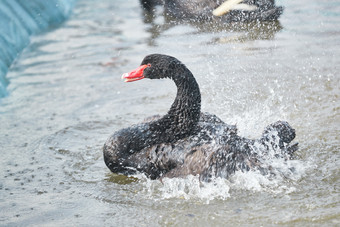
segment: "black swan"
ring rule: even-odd
[[[157,115],[150,120],[115,132],[105,143],[103,149],[105,163],[112,172],[128,175],[137,172],[145,173],[149,178],[154,179],[165,177],[182,177],[190,174],[199,176],[201,180],[208,181],[213,177],[220,177],[227,178],[237,170],[246,171],[256,169],[265,174],[270,173],[271,167],[262,163],[262,157],[266,156],[269,151],[275,151],[275,158],[291,158],[294,152],[298,149],[297,144],[288,145],[295,137],[295,131],[287,122],[279,121],[270,125],[265,129],[261,138],[257,140],[246,139],[237,135],[236,126],[226,124],[214,115],[201,112],[201,97],[199,87],[194,77],[187,67],[174,57],[158,54],[153,54],[145,57],[140,66],[135,70],[122,76],[127,83],[145,78],[154,79],[169,78],[173,80],[177,87],[177,95],[168,113],[161,117]]]
[[[283,11],[283,7],[275,5],[275,0],[140,0],[141,3],[144,9],[148,11],[152,11],[156,5],[164,5],[164,15],[175,19],[186,20],[194,22],[201,21],[210,21],[231,22],[242,21],[240,22],[261,21],[270,21],[277,20]]]

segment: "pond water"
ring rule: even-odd
[[[283,0],[276,3],[286,8],[279,22],[252,24],[237,30],[240,25],[230,26],[217,26],[193,24],[168,25],[158,7],[154,18],[144,16],[138,0],[104,0],[100,1],[78,0],[70,19],[58,29],[33,38],[30,44],[16,61],[7,75],[9,81],[8,96],[0,100],[0,143],[1,151],[0,210],[0,225],[11,226],[228,226],[236,225],[257,226],[283,225],[292,226],[340,226],[339,168],[340,132],[340,27],[340,3],[336,1],[293,1]],[[264,127],[280,119],[288,121],[296,130],[299,144],[298,159],[287,163],[296,169],[295,174],[284,177],[267,178],[255,173],[238,173],[229,180],[217,179],[210,183],[203,183],[193,176],[182,179],[167,179],[163,182],[147,180],[143,175],[128,177],[112,174],[105,165],[102,156],[102,146],[111,133],[119,129],[141,121],[147,116],[166,113],[175,96],[175,86],[170,80],[144,80],[133,83],[122,83],[120,76],[138,66],[145,55],[152,53],[162,53],[174,56],[186,64],[196,77],[202,93],[202,110],[215,114],[229,124],[237,124],[240,135],[252,138],[259,137]]]

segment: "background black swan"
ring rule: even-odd
[[[178,19],[187,20],[195,22],[200,21],[216,21],[227,22],[240,21],[247,22],[256,20],[263,21],[268,21],[277,20],[283,11],[283,7],[279,6],[275,6],[275,1],[273,0],[227,0],[140,0],[144,9],[151,11],[157,5],[164,5],[164,15]]]
[[[244,138],[237,135],[236,127],[225,123],[213,114],[201,113],[201,97],[199,87],[194,77],[187,67],[174,57],[157,54],[153,54],[145,57],[140,66],[135,70],[122,76],[127,83],[145,78],[153,79],[168,78],[173,80],[177,87],[177,95],[170,109],[166,115],[153,117],[153,120],[122,129],[114,133],[106,142],[103,149],[104,153],[104,160],[109,169],[115,173],[131,174],[137,171],[144,173],[152,179],[156,179],[160,177],[176,177],[185,176],[190,174],[199,175],[201,180],[208,180],[212,177],[220,177],[227,178],[237,170],[247,171],[251,169],[259,169],[264,175],[269,172],[270,167],[262,163],[262,157],[266,156],[269,151],[275,151],[275,158],[289,158],[297,148],[297,144],[289,146],[290,142],[295,138],[295,131],[287,122],[279,121],[267,127],[259,140],[252,140]]]

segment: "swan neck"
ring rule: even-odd
[[[194,77],[190,71],[183,65],[185,69],[179,70],[175,70],[176,74],[171,77],[175,83],[177,87],[177,94],[175,99],[170,109],[167,114],[157,121],[152,124],[151,129],[155,131],[154,133],[159,135],[159,141],[166,142],[172,142],[186,137],[190,135],[194,134],[200,116],[201,102],[201,97],[199,87]]]

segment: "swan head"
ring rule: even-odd
[[[176,68],[176,65],[183,65],[180,61],[173,57],[167,55],[157,54],[153,54],[146,56],[143,60],[140,66],[134,70],[128,73],[124,73],[121,78],[125,80],[125,82],[131,82],[139,80],[146,78],[152,79],[173,78],[173,71],[172,69]]]

